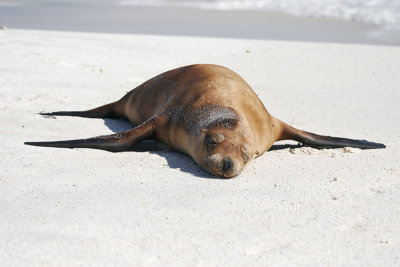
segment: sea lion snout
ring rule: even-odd
[[[238,175],[242,169],[243,168],[243,164],[239,160],[233,159],[229,156],[224,156],[220,153],[215,154],[211,155],[205,160],[206,164],[205,169],[218,176],[226,178],[230,178]]]
[[[234,165],[234,163],[230,157],[227,157],[223,159],[222,164],[222,169],[223,173],[230,172],[232,169]]]

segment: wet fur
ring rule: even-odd
[[[170,123],[174,124],[178,124],[182,125],[187,132],[193,133],[197,133],[202,129],[206,129],[214,127],[223,127],[231,129],[235,128],[239,119],[237,115],[234,110],[230,108],[217,105],[204,105],[196,108],[186,109],[182,106],[175,109],[169,113],[169,119]]]

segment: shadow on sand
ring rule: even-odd
[[[128,151],[137,152],[148,152],[157,155],[166,159],[169,167],[188,173],[201,178],[214,179],[222,179],[224,178],[217,177],[205,171],[199,166],[195,163],[193,159],[187,155],[174,150],[163,143],[159,141],[155,140],[143,140],[137,144],[132,148]],[[116,133],[132,129],[132,124],[126,120],[120,119],[104,119],[104,124],[112,131]]]

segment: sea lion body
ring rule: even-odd
[[[252,159],[262,154],[270,148],[275,141],[287,139],[296,140],[304,144],[316,147],[337,147],[350,146],[364,148],[383,148],[384,145],[366,141],[322,136],[298,130],[280,121],[268,113],[265,107],[251,88],[238,74],[222,66],[201,64],[187,66],[165,72],[149,80],[128,93],[118,101],[87,111],[41,113],[45,115],[76,116],[96,118],[121,117],[128,119],[136,127],[126,132],[86,139],[65,141],[47,142],[26,142],[31,145],[74,148],[81,147],[103,149],[111,151],[122,151],[132,146],[139,141],[145,139],[157,139],[172,147],[189,155],[203,168],[216,175],[229,178],[238,175],[243,168]]]
[[[176,148],[181,147],[182,152],[188,153],[191,149],[191,145],[182,146],[183,139],[191,143],[192,132],[184,129],[193,128],[194,121],[183,118],[182,113],[190,117],[196,116],[195,112],[202,107],[207,107],[211,110],[215,106],[231,108],[239,118],[237,127],[244,130],[249,139],[254,140],[254,148],[260,152],[264,152],[270,148],[275,141],[273,136],[264,133],[272,131],[271,117],[262,103],[247,83],[236,73],[226,68],[216,65],[192,65],[161,74],[132,90],[116,104],[116,109],[120,111],[120,116],[126,118],[134,125],[138,125],[156,115],[166,113],[173,123],[167,123],[156,129],[156,137],[163,142]]]
[[[126,118],[134,125],[139,125],[151,118],[160,114],[165,114],[166,118],[155,128],[155,138],[172,147],[189,155],[200,165],[204,164],[204,152],[200,148],[203,144],[204,134],[201,130],[206,129],[207,120],[222,119],[232,116],[236,116],[237,120],[234,127],[235,135],[239,135],[235,143],[230,137],[231,145],[237,146],[237,156],[233,156],[233,150],[229,150],[229,155],[234,162],[235,169],[241,170],[248,161],[258,155],[268,150],[276,140],[279,130],[278,123],[273,124],[274,117],[270,116],[265,107],[247,83],[236,73],[224,67],[215,65],[192,65],[166,72],[155,77],[134,89],[117,102],[115,108],[117,115]],[[201,115],[197,113],[218,113],[205,118],[205,121],[198,120]],[[246,150],[248,159],[244,163],[242,150]],[[220,158],[226,158],[228,156],[221,153]],[[224,175],[222,172],[217,175]]]

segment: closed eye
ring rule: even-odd
[[[210,138],[208,141],[208,144],[212,146],[215,146],[217,144],[214,140]]]
[[[208,136],[209,137],[206,137],[204,141],[206,145],[210,148],[215,148],[216,144],[217,146],[217,141],[216,143],[214,139],[213,141],[213,138],[212,138]]]

